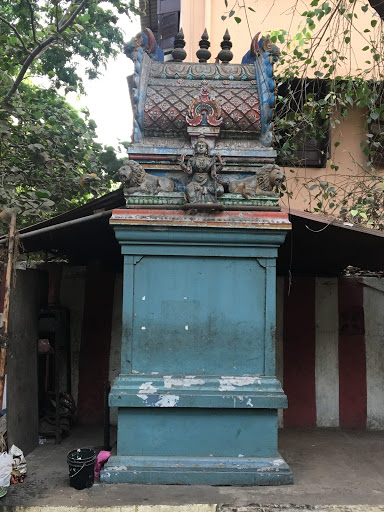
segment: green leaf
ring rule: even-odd
[[[49,190],[43,189],[39,189],[35,191],[36,196],[39,198],[47,198],[51,196],[51,194]]]
[[[251,8],[253,7],[248,7],[249,10],[253,12],[256,12],[255,9]]]
[[[350,213],[352,216],[353,217],[354,217],[358,214],[358,210],[351,210]]]
[[[323,11],[324,9],[325,14],[329,14],[331,11],[331,9],[328,2],[324,2],[322,5]]]
[[[363,12],[367,12],[368,10],[368,5],[367,4],[363,6],[362,5],[361,9]]]
[[[374,27],[377,25],[377,20],[371,20],[371,26]]]
[[[79,16],[78,20],[82,22],[87,22],[89,21],[91,17],[90,14],[86,13],[81,16]]]
[[[221,18],[223,21],[227,19],[227,16],[223,15],[222,14]]]
[[[233,11],[232,9],[229,13],[229,17],[232,17],[235,13],[234,9]]]
[[[353,100],[350,96],[346,95],[345,98],[346,101],[352,106],[353,106]]]
[[[237,17],[234,18],[237,24],[239,24],[241,22],[241,18]]]

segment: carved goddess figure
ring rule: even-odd
[[[186,187],[185,192],[185,196],[188,202],[193,203],[216,203],[218,198],[224,193],[224,188],[218,181],[217,175],[223,167],[224,163],[220,155],[209,156],[209,147],[203,135],[200,135],[195,145],[193,157],[184,165],[184,154],[181,158],[179,164],[185,173],[192,176],[192,180]]]

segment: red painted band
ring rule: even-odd
[[[363,285],[353,277],[339,278],[338,289],[339,317],[339,411],[341,428],[366,428],[367,410],[366,354],[365,347],[365,333],[363,299]]]
[[[79,361],[78,420],[83,423],[103,423],[104,413],[104,384],[109,378],[109,361],[112,325],[112,313],[114,292],[115,274],[111,272],[107,272],[95,265],[88,267],[87,271],[84,306],[82,336]]]
[[[301,427],[316,426],[316,402],[315,379],[315,342],[316,338],[315,327],[315,278],[298,278],[293,280],[289,297],[287,286],[285,290],[284,305],[284,339],[283,346],[284,368],[283,372],[284,378],[284,390],[288,398],[288,409],[284,409],[284,427]]]

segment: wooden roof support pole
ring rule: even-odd
[[[3,336],[0,354],[0,396],[1,402],[3,396],[5,376],[5,371],[7,348],[8,322],[9,318],[10,295],[11,285],[12,271],[15,241],[16,223],[16,212],[12,210],[11,217],[9,234],[8,247],[7,266],[6,273],[5,290],[3,314]]]

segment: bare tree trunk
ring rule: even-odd
[[[7,347],[7,341],[9,317],[10,294],[11,288],[12,268],[13,264],[14,248],[16,225],[16,215],[15,211],[12,211],[10,225],[8,245],[8,253],[6,274],[5,283],[5,291],[3,315],[3,337],[0,355],[0,400],[2,400],[4,388],[5,370]]]

